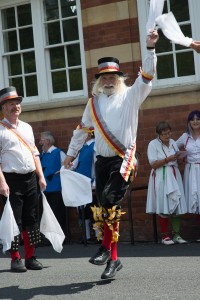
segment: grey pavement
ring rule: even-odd
[[[94,266],[87,261],[98,249],[99,245],[90,245],[86,246],[77,244],[65,245],[61,254],[55,252],[52,247],[41,247],[36,249],[36,257],[44,264],[44,269],[40,271],[33,271],[29,270],[25,273],[10,273],[10,258],[0,253],[0,299],[24,300],[35,299],[33,300],[66,299],[76,299],[80,300],[85,299],[104,299],[162,300],[168,299],[193,300],[200,299],[200,244],[196,243],[190,243],[182,245],[165,246],[160,244],[146,243],[136,243],[134,246],[129,243],[119,243],[119,257],[124,267],[119,271],[114,279],[110,280],[102,280],[100,278],[105,266]],[[23,246],[20,250],[23,256]]]

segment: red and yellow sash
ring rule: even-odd
[[[15,131],[8,125],[5,123],[1,121],[0,120],[0,124],[12,132],[20,141],[31,153],[33,157],[33,158],[35,162],[35,157],[34,152],[28,143]]]
[[[90,99],[90,110],[92,118],[95,124],[105,141],[114,152],[123,159],[123,161],[121,167],[120,172],[125,181],[128,181],[128,179],[132,170],[136,171],[137,163],[137,161],[135,157],[136,148],[136,144],[134,142],[127,150],[126,148],[109,130],[100,112],[97,99],[93,97],[93,98]]]

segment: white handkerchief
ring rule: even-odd
[[[164,14],[156,18],[156,22],[162,30],[164,35],[170,40],[175,43],[178,44],[182,45],[186,47],[189,47],[192,42],[192,38],[186,37],[185,37],[180,28],[172,12],[167,13],[169,14]]]
[[[150,3],[149,13],[148,20],[146,26],[147,33],[148,35],[150,31],[154,29],[156,24],[155,22],[156,18],[162,14],[164,4],[164,0],[151,0]]]
[[[13,212],[10,204],[9,197],[8,197],[4,208],[2,216],[0,222],[0,238],[3,245],[3,250],[2,250],[4,253],[11,248],[11,244],[13,240],[14,242],[14,237],[20,234],[20,232],[13,214]]]
[[[62,188],[62,195],[65,206],[75,207],[84,205],[92,202],[92,196],[91,179],[83,175],[65,168],[63,166],[60,171],[61,184]]]
[[[167,167],[166,170],[167,174],[166,175],[166,192],[168,200],[169,208],[169,210],[170,214],[174,213],[176,209],[179,204],[181,196],[181,194],[179,188],[179,187],[175,178],[171,167]]]
[[[46,238],[50,241],[55,251],[59,252],[60,253],[62,251],[63,247],[62,245],[65,238],[65,236],[50,206],[49,205],[43,192],[42,191],[43,211],[43,212],[40,224],[40,232],[44,234]]]

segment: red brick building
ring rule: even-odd
[[[15,85],[19,93],[24,96],[22,119],[30,123],[33,127],[37,142],[41,131],[49,130],[53,132],[56,138],[56,144],[66,151],[73,131],[79,121],[90,94],[92,81],[97,70],[97,60],[104,56],[113,56],[118,58],[120,62],[120,69],[129,76],[128,84],[132,84],[136,78],[146,52],[145,41],[149,4],[149,0],[98,0],[94,1],[82,0],[9,0],[0,0],[0,88],[10,85]],[[200,89],[200,55],[194,53],[192,49],[172,44],[160,32],[160,39],[156,47],[158,58],[158,68],[156,76],[153,82],[153,90],[142,106],[139,115],[137,150],[141,153],[139,172],[133,187],[147,186],[150,169],[147,159],[146,152],[149,141],[155,137],[155,125],[162,120],[170,121],[173,131],[173,138],[176,139],[185,130],[187,114],[194,109],[199,109]],[[199,40],[199,22],[200,0],[185,0],[179,1],[165,0],[164,12],[172,11],[185,35]],[[152,216],[145,215],[146,189],[132,193],[132,208],[134,223],[135,241],[153,241],[153,233]],[[184,216],[182,223],[182,236],[187,239],[199,238],[199,229],[196,224],[194,216]],[[120,237],[121,241],[130,241],[130,234],[128,216],[128,203],[124,201],[123,207],[127,214],[123,215]],[[71,238],[76,240],[80,235],[75,208],[69,210]]]

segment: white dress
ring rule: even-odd
[[[199,136],[197,140],[194,140],[192,136],[187,133],[184,133],[176,142],[179,148],[183,147],[186,149],[187,153],[187,162],[185,166],[184,173],[184,178],[183,183],[184,185],[185,195],[188,211],[190,213],[200,213],[200,138]]]
[[[184,193],[182,179],[176,160],[168,163],[161,167],[156,169],[157,170],[152,169],[150,175],[148,188],[146,210],[147,213],[166,214],[166,215],[175,214],[177,215],[186,213],[187,211],[186,203]],[[147,152],[149,163],[151,164],[156,161],[164,159],[169,156],[174,155],[178,148],[174,140],[170,139],[169,147],[165,146],[159,139],[154,139],[149,143]]]

